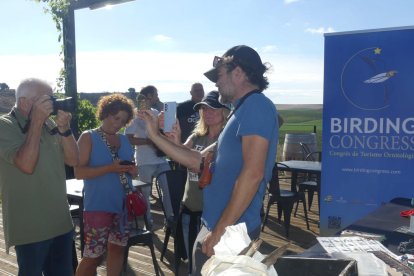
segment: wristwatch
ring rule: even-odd
[[[64,136],[62,137],[67,137],[71,135],[72,135],[72,131],[69,127],[69,129],[62,133],[59,131],[58,130],[59,135]]]

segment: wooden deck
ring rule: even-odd
[[[299,206],[297,218],[292,216],[290,234],[290,238],[286,240],[284,226],[277,223],[276,205],[272,206],[269,219],[265,228],[264,232],[262,232],[261,237],[264,241],[260,249],[263,254],[267,254],[273,250],[279,247],[288,241],[291,241],[288,254],[293,254],[302,252],[316,243],[316,238],[319,234],[318,224],[319,220],[317,197],[315,197],[311,210],[308,214],[309,216],[310,230],[306,230],[306,225],[303,213],[303,207]],[[162,263],[160,260],[160,252],[162,248],[164,239],[163,222],[163,215],[157,198],[153,197],[151,201],[154,224],[154,241],[158,264],[162,275],[173,275],[173,238],[170,238],[167,253]],[[128,267],[126,275],[155,275],[150,252],[147,247],[137,247],[131,247],[129,252]],[[18,269],[15,252],[13,248],[10,249],[10,254],[5,254],[5,248],[1,212],[0,215],[1,224],[0,235],[0,275],[17,275]],[[179,275],[187,275],[186,263],[182,262]],[[98,275],[106,275],[105,265],[101,265],[98,270]],[[79,242],[79,235],[77,235],[77,255],[80,259]],[[153,195],[157,194],[154,189]]]

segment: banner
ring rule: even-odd
[[[325,34],[323,142],[320,225],[321,235],[332,235],[394,198],[399,197],[414,198],[414,192],[414,27],[392,29],[383,29],[342,33]]]

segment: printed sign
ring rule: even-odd
[[[382,204],[396,197],[414,198],[414,49],[414,27],[409,28],[385,29],[344,33],[325,34],[324,108],[323,121],[323,142],[320,227],[321,235],[332,235],[374,210]]]

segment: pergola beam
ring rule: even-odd
[[[76,65],[76,51],[75,28],[75,20],[74,11],[78,9],[88,8],[93,9],[99,8],[108,5],[114,5],[135,0],[71,0],[67,13],[63,19],[63,25],[62,23],[63,33],[64,59],[65,77],[65,97],[72,97],[75,107],[78,107],[77,96],[77,88]],[[79,137],[78,114],[74,114],[71,124],[72,131],[77,139]]]

